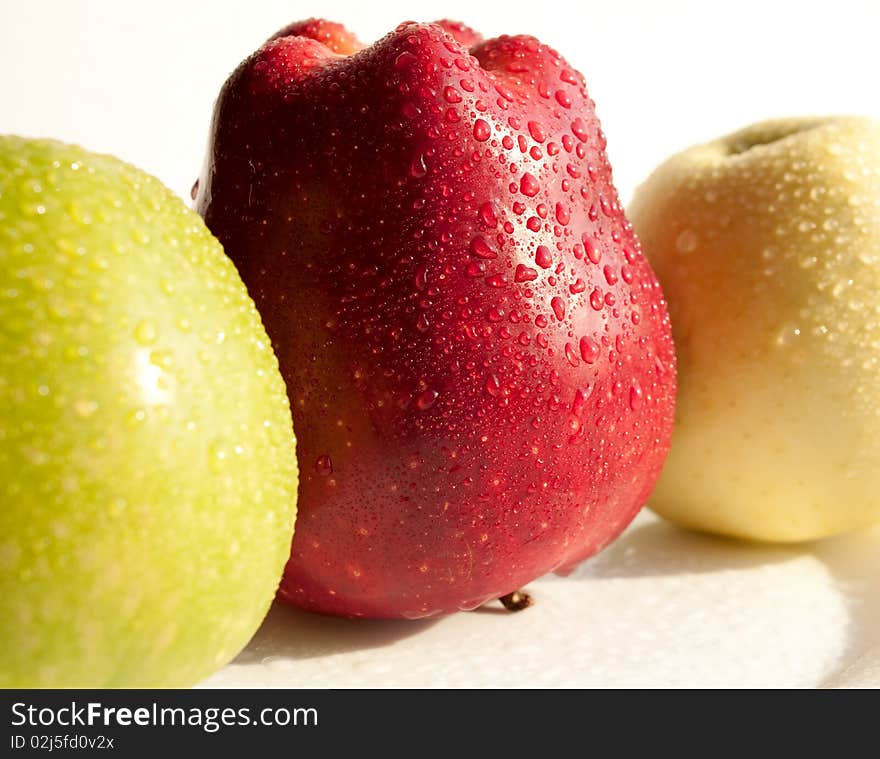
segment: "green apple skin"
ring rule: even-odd
[[[235,269],[198,217],[154,178],[110,156],[100,156],[57,142],[0,137],[0,610],[0,687],[179,687],[192,685],[231,659],[249,639],[268,609],[288,554],[294,521],[297,477],[291,415],[277,363],[255,309]]]
[[[880,521],[880,123],[857,117],[781,120],[763,123],[671,157],[637,191],[628,213],[668,299],[679,366],[679,397],[670,455],[650,503],[657,513],[690,528],[760,541],[791,542],[816,539]]]

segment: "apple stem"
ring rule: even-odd
[[[503,596],[499,599],[502,604],[508,611],[515,612],[525,609],[533,604],[533,598],[527,593],[521,590],[516,590]]]

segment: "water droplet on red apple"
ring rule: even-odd
[[[557,90],[554,95],[556,100],[562,107],[566,108],[570,108],[572,104],[572,100],[570,95],[566,91],[562,90]]]
[[[481,260],[473,260],[468,263],[466,270],[467,276],[476,277],[484,275],[486,271],[486,264]]]
[[[529,133],[534,140],[539,143],[543,143],[546,138],[546,134],[541,124],[535,121],[529,121],[527,125]]]
[[[543,245],[541,245],[536,249],[535,258],[536,263],[542,268],[547,269],[552,265],[552,256],[549,248]]]
[[[473,135],[476,140],[482,142],[488,140],[491,135],[491,127],[484,119],[477,119],[474,124],[473,131]]]
[[[412,161],[410,167],[410,175],[415,178],[421,178],[427,175],[427,163],[424,155],[420,153]]]
[[[472,253],[482,259],[492,259],[497,258],[497,253],[493,250],[482,236],[478,236],[472,239],[470,247]]]
[[[539,276],[536,270],[530,267],[520,264],[516,267],[514,281],[519,283],[523,282],[534,281]]]
[[[588,238],[585,233],[582,237],[582,243],[584,247],[587,258],[594,264],[598,264],[601,259],[601,252],[592,240]]]
[[[586,124],[581,118],[577,118],[572,122],[571,127],[572,132],[581,142],[585,142],[588,138],[588,129]]]
[[[551,307],[557,319],[561,321],[564,319],[566,309],[565,302],[559,296],[551,298]]]
[[[394,64],[395,67],[400,70],[405,70],[417,64],[419,59],[410,51],[402,51],[396,58]]]
[[[484,225],[490,228],[495,228],[497,225],[497,219],[494,207],[491,202],[486,202],[480,207],[479,216]]]
[[[587,388],[578,388],[575,393],[575,396],[572,403],[572,412],[575,414],[580,414],[592,390],[592,386],[588,386]]]
[[[419,410],[426,410],[431,408],[436,402],[439,396],[439,392],[433,389],[429,388],[420,393],[416,400],[416,405]]]
[[[534,175],[526,171],[522,176],[520,180],[520,191],[528,197],[533,197],[538,194],[540,187],[538,181]]]
[[[634,411],[641,407],[643,401],[644,395],[643,391],[638,381],[639,380],[633,380],[629,393],[629,402],[630,408]]]
[[[486,379],[484,387],[487,393],[493,397],[497,397],[501,395],[501,386],[498,377],[494,374],[490,374]]]
[[[570,213],[568,209],[560,203],[556,203],[555,212],[556,218],[559,224],[565,226],[569,223],[570,219]]]
[[[593,364],[597,359],[600,353],[600,345],[592,338],[588,336],[582,336],[579,342],[580,355],[586,363]]]
[[[421,113],[421,109],[416,105],[410,101],[405,101],[401,107],[401,112],[405,119],[413,119]]]

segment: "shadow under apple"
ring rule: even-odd
[[[822,687],[850,687],[867,684],[875,688],[880,674],[880,526],[871,530],[822,541],[812,545],[812,552],[829,570],[846,601],[851,618],[847,648],[842,654],[838,667],[826,677]]]
[[[383,647],[420,632],[434,624],[437,620],[386,620],[352,619],[328,616],[307,612],[276,600],[255,635],[232,663],[241,665],[254,664],[280,659],[299,660],[331,655],[348,651]]]
[[[796,547],[748,543],[731,539],[689,531],[647,514],[626,531],[619,539],[597,555],[578,566],[567,578],[578,580],[603,578],[647,577],[747,569],[800,558],[804,550]]]
[[[864,661],[880,663],[880,528],[799,546],[778,546],[747,543],[686,531],[646,513],[604,552],[582,564],[568,578],[556,578],[557,582],[587,583],[607,579],[632,579],[745,570],[812,557],[823,564],[841,596],[849,617],[846,643],[836,662],[825,675],[823,685],[845,685],[862,675]],[[303,660],[352,651],[383,648],[427,630],[439,620],[369,620],[345,619],[309,613],[276,601],[254,638],[235,660],[235,664],[250,665],[283,660]],[[510,615],[510,624],[516,624],[517,614],[510,614],[498,604],[487,604],[477,613]],[[541,585],[535,588],[536,608],[524,611],[522,615],[541,614]]]
[[[864,682],[876,682],[868,673],[880,673],[880,527],[798,545],[775,545],[751,543],[688,531],[652,516],[647,516],[645,523],[636,523],[606,550],[579,566],[567,579],[586,581],[609,578],[631,578],[705,573],[747,569],[812,556],[824,565],[845,604],[849,619],[846,645],[837,662],[821,684],[828,687],[847,687]]]

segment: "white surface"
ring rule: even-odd
[[[695,0],[613,0],[543,4],[535,0],[437,0],[365,2],[361,0],[202,0],[152,0],[148,3],[113,0],[0,0],[0,132],[55,137],[121,156],[154,174],[186,198],[201,165],[213,100],[229,72],[278,28],[298,18],[321,16],[344,23],[365,42],[376,39],[404,20],[461,19],[488,36],[529,32],[555,47],[585,75],[608,137],[609,153],[622,199],[628,199],[636,184],[671,152],[771,116],[852,112],[880,117],[875,81],[880,67],[880,4],[873,0],[816,1],[742,0],[725,4]]]
[[[249,646],[235,661],[204,684],[211,687],[880,687],[880,529],[800,548],[755,546],[688,533],[644,512],[620,539],[569,577],[548,577],[529,585],[536,605],[517,614],[506,613],[499,605],[424,622],[347,620],[313,615],[277,604]]]
[[[200,166],[213,99],[230,70],[275,30],[293,19],[319,15],[344,22],[366,42],[376,38],[404,19],[460,18],[488,35],[529,32],[558,48],[586,77],[608,137],[610,155],[623,199],[670,152],[770,116],[851,112],[880,117],[875,81],[880,65],[880,5],[872,0],[798,3],[741,1],[725,6],[703,2],[526,3],[449,0],[442,2],[270,2],[153,0],[149,3],[0,0],[0,132],[54,137],[118,155],[155,174],[185,198]],[[800,549],[755,547],[686,534],[645,515],[612,547],[568,578],[546,578],[532,585],[538,605],[514,617],[498,610],[484,610],[427,622],[355,622],[319,617],[276,606],[252,643],[234,663],[205,683],[210,686],[726,686],[880,686],[880,535],[878,531]]]

